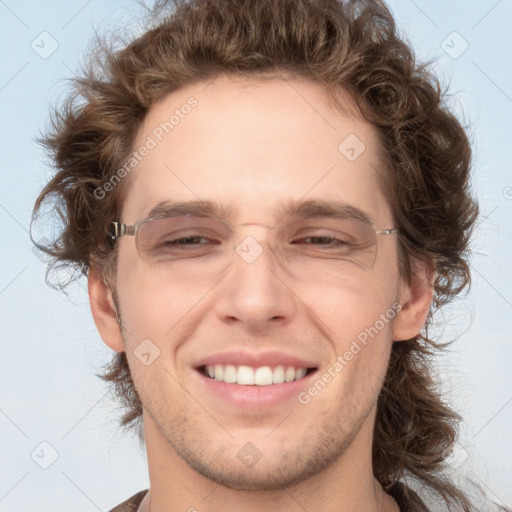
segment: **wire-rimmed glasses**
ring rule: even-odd
[[[270,227],[266,226],[268,242],[259,241],[252,236],[237,236],[238,229],[252,224],[233,226],[220,218],[192,215],[164,215],[140,220],[132,225],[116,222],[111,222],[109,234],[114,241],[124,236],[134,236],[138,253],[144,262],[164,272],[192,272],[206,276],[218,275],[232,263],[237,255],[249,263],[254,263],[268,246],[286,270],[299,277],[331,276],[349,272],[356,268],[365,270],[373,268],[377,253],[378,235],[391,235],[399,232],[396,228],[378,229],[371,223],[355,217],[299,219]]]

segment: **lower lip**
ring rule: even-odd
[[[265,386],[249,385],[241,385],[234,383],[227,383],[213,379],[204,375],[200,371],[196,371],[207,392],[210,393],[239,408],[247,408],[252,409],[276,406],[293,398],[297,399],[298,394],[309,386],[311,377],[317,372],[314,370],[301,379],[287,383],[273,384]]]

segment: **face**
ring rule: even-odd
[[[397,243],[395,235],[377,235],[377,252],[369,268],[347,261],[311,256],[284,257],[277,248],[298,237],[268,228],[282,223],[282,207],[306,202],[335,203],[372,220],[377,229],[394,228],[390,207],[378,184],[383,169],[376,132],[368,123],[354,115],[331,109],[322,86],[307,82],[272,80],[264,82],[220,78],[209,84],[196,84],[172,93],[151,108],[137,136],[133,149],[152,146],[132,172],[120,220],[128,225],[144,218],[160,203],[210,201],[224,207],[218,214],[232,227],[230,238],[237,250],[216,275],[208,271],[216,264],[214,255],[170,261],[140,258],[133,236],[118,239],[117,293],[123,340],[133,379],[143,404],[146,436],[163,449],[176,454],[197,472],[221,484],[238,489],[277,489],[317,475],[359,446],[371,457],[371,433],[375,415],[375,405],[386,371],[393,335],[393,324],[401,289],[397,260]],[[308,226],[330,226],[331,218],[318,216]],[[241,384],[255,378],[266,385]],[[164,124],[175,113],[172,127]]]

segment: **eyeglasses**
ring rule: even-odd
[[[233,226],[218,218],[189,215],[175,215],[143,219],[132,225],[116,222],[110,224],[110,236],[114,241],[124,236],[135,236],[136,248],[142,260],[148,264],[174,274],[189,273],[195,276],[201,275],[205,277],[218,275],[232,263],[237,255],[249,263],[256,261],[264,251],[264,242],[259,242],[252,236],[237,236],[236,228],[250,225]],[[296,276],[306,278],[335,277],[357,268],[365,270],[373,267],[377,253],[377,235],[391,235],[399,232],[396,228],[377,230],[374,225],[357,218],[347,216],[346,218],[332,218],[298,219],[268,228],[268,245],[286,270]]]

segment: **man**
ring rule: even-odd
[[[411,50],[397,36],[391,14],[381,2],[321,0],[194,0],[156,6],[155,26],[118,53],[107,51],[101,66],[76,83],[79,95],[70,98],[47,141],[60,170],[42,192],[34,210],[56,195],[65,205],[66,227],[54,248],[46,248],[56,261],[76,265],[88,275],[91,310],[101,337],[117,354],[104,378],[113,383],[129,407],[122,424],[134,425],[143,420],[151,487],[115,508],[115,512],[193,510],[425,511],[427,495],[440,497],[459,510],[472,510],[469,498],[443,475],[444,463],[455,441],[457,416],[440,399],[430,374],[430,355],[437,349],[426,328],[435,307],[445,304],[470,282],[465,252],[478,209],[468,190],[470,150],[463,128],[443,106],[435,79],[426,70],[415,66]],[[423,501],[410,487],[426,489]]]

